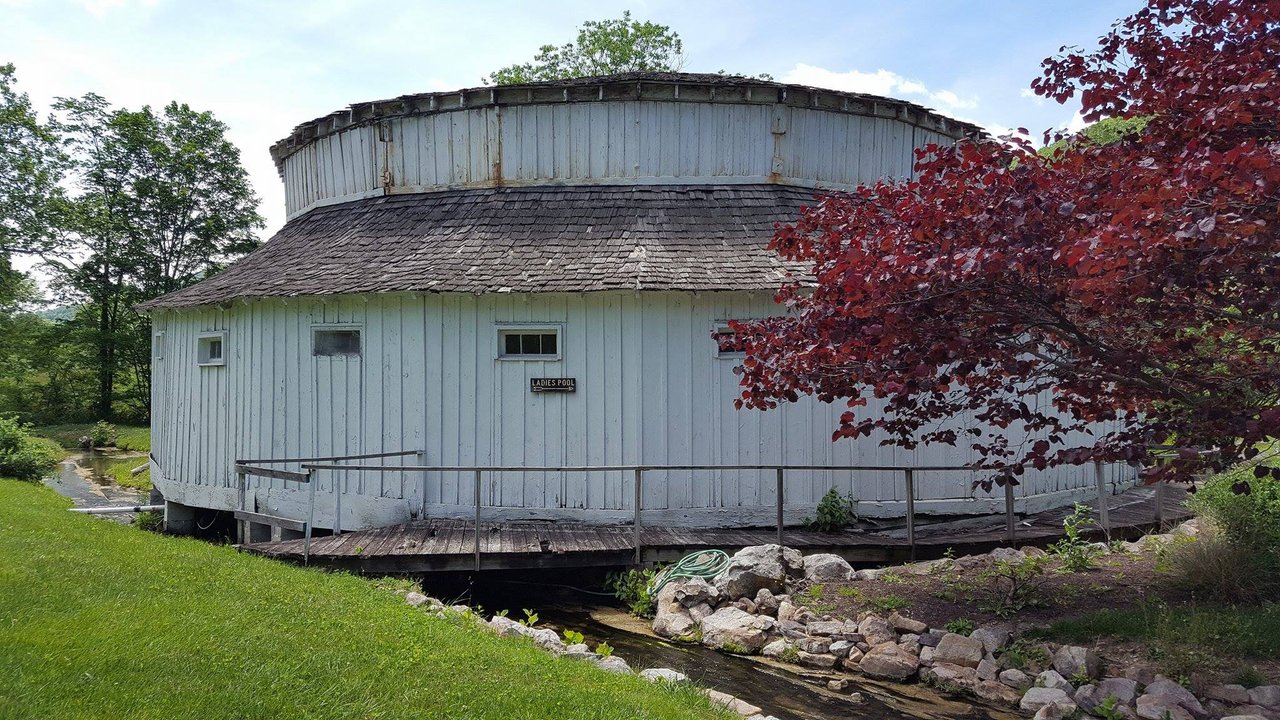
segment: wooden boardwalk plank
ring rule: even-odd
[[[474,551],[474,528],[472,520],[439,518],[312,539],[311,560],[315,565],[330,562],[346,568],[376,567],[382,571],[394,571],[397,562],[420,569],[470,569],[469,557]],[[630,525],[589,525],[582,522],[519,521],[481,523],[482,552],[486,567],[541,567],[551,563],[615,563],[631,554],[634,532]],[[643,550],[668,558],[708,548],[731,549],[776,541],[775,528],[682,528],[647,526],[640,529]],[[806,550],[818,548],[866,561],[901,557],[906,548],[905,529],[887,525],[882,530],[823,533],[801,527],[785,529],[784,544]],[[937,555],[950,546],[960,553],[984,551],[1005,541],[1005,520],[1002,513],[954,523],[920,527],[917,531],[917,555]],[[1156,493],[1149,487],[1138,487],[1107,498],[1113,534],[1131,536],[1156,524]],[[1061,508],[1018,519],[1017,543],[1041,543],[1061,535],[1061,523],[1071,509]],[[294,560],[303,558],[303,539],[241,545],[245,551]],[[1172,486],[1163,492],[1163,517],[1168,524],[1191,516],[1185,505],[1185,490]]]

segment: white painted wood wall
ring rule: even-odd
[[[385,119],[374,125],[355,126],[316,140],[283,160],[287,212],[291,218],[313,207],[386,194],[473,187],[569,184],[775,183],[844,189],[886,177],[910,177],[914,149],[929,143],[951,143],[951,137],[894,119],[775,104],[709,103],[661,101],[606,101],[577,103],[491,106]]]
[[[230,309],[163,311],[155,314],[154,481],[168,499],[193,506],[235,508],[234,459],[318,456],[424,449],[430,465],[751,464],[961,465],[973,459],[967,451],[943,446],[908,451],[879,445],[878,439],[830,441],[842,407],[808,399],[767,412],[733,409],[739,391],[734,360],[718,358],[710,334],[717,321],[770,315],[778,311],[767,295],[742,293],[613,292],[561,295],[410,294],[238,302]],[[708,526],[771,523],[775,499],[773,472],[647,472],[644,490],[645,521]],[[629,473],[513,473],[485,476],[483,503],[512,515],[605,521],[631,518],[632,490]],[[422,475],[321,472],[318,476],[318,527],[332,527],[335,487],[343,489],[343,528],[368,527],[406,520],[422,506]],[[903,515],[904,488],[900,472],[810,473],[788,473],[786,503],[791,522],[810,513],[831,486],[856,494],[864,515]],[[1003,497],[972,490],[970,472],[917,472],[918,512],[989,512],[1003,508]],[[498,325],[523,322],[560,324],[562,359],[555,361],[496,360]],[[1020,508],[1033,510],[1088,494],[1093,486],[1093,468],[1058,468],[1028,477],[1017,490]],[[428,516],[472,514],[472,475],[442,472],[426,479]],[[363,349],[361,358],[312,357],[312,327],[333,324],[360,327]],[[250,505],[260,511],[302,518],[304,494],[279,481],[254,480]],[[225,366],[197,366],[197,336],[208,331],[226,331]],[[575,377],[577,393],[530,393],[529,377]],[[1129,480],[1127,468],[1108,468],[1109,482]]]

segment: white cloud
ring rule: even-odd
[[[942,110],[951,111],[977,108],[978,103],[977,97],[963,97],[950,90],[931,90],[922,82],[908,78],[883,68],[870,73],[856,70],[840,72],[800,63],[780,77],[782,82],[807,85],[845,91],[897,97],[904,99],[908,96],[926,99]]]
[[[1083,119],[1081,111],[1076,111],[1067,123],[1066,122],[1065,129],[1071,133],[1076,133],[1084,129],[1089,124]]]

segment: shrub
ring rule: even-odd
[[[1159,565],[1170,573],[1173,584],[1200,597],[1233,603],[1238,602],[1252,603],[1276,596],[1280,591],[1280,573],[1277,569],[1274,554],[1261,553],[1246,545],[1231,542],[1217,532],[1205,531],[1197,538],[1171,542],[1159,551]]]
[[[0,476],[10,477],[33,482],[38,481],[52,470],[65,454],[57,444],[42,438],[32,437],[29,433],[30,426],[19,422],[11,417],[0,417]]]
[[[1046,602],[1041,589],[1048,579],[1046,573],[1048,556],[1027,557],[1022,562],[997,561],[994,567],[981,573],[978,577],[980,584],[989,590],[989,594],[982,604],[982,609],[1001,617],[1007,617],[1028,608],[1043,606]]]
[[[148,511],[150,512],[139,513],[135,518],[133,522],[134,526],[140,529],[153,532],[159,532],[162,530],[164,517],[163,512],[157,511]]]
[[[1255,477],[1253,467],[1215,476],[1190,498],[1189,504],[1193,510],[1209,518],[1229,543],[1263,552],[1280,553],[1280,480],[1271,475]]]
[[[94,425],[89,434],[93,448],[113,446],[117,443],[118,433],[117,428],[112,424],[105,421],[99,421]]]
[[[650,589],[656,574],[653,569],[629,569],[623,572],[611,573],[606,577],[606,585],[614,594],[617,599],[626,605],[631,613],[640,617],[651,618],[655,613],[655,599],[651,594]]]
[[[1084,531],[1096,524],[1089,514],[1089,507],[1078,503],[1074,507],[1074,511],[1063,520],[1064,538],[1048,547],[1048,551],[1062,560],[1064,570],[1071,572],[1080,572],[1090,569],[1094,560],[1104,552],[1086,540],[1083,536]]]
[[[856,498],[851,494],[847,496],[841,495],[836,488],[832,487],[822,498],[817,506],[814,519],[806,518],[805,523],[808,527],[824,532],[836,532],[854,523],[859,519],[856,510]]]
[[[948,632],[960,635],[967,636],[971,634],[976,629],[976,625],[972,620],[965,618],[957,618],[946,623],[944,627]]]

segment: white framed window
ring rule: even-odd
[[[226,332],[207,332],[197,335],[197,363],[201,366],[222,366],[226,364],[225,356],[226,350]]]
[[[155,360],[163,360],[165,355],[165,346],[164,348],[165,335],[165,331],[157,331],[153,333],[153,356]]]
[[[362,353],[362,329],[358,326],[313,326],[312,331],[312,344],[313,356],[320,357],[359,358]]]
[[[713,355],[718,358],[729,359],[739,359],[745,357],[745,350],[736,333],[730,326],[728,320],[715,322],[712,328],[711,335],[714,342],[713,349]]]
[[[553,361],[562,359],[563,346],[562,339],[563,332],[561,326],[556,324],[500,324],[497,329],[497,360],[530,360]]]

